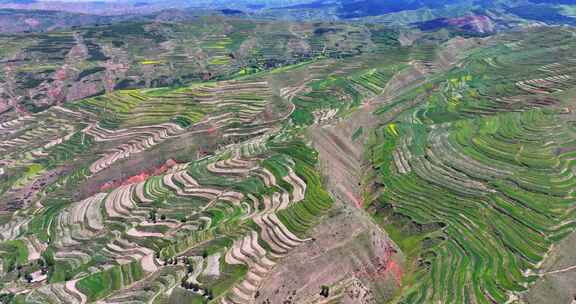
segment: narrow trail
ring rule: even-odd
[[[65,287],[71,293],[80,300],[80,304],[84,304],[88,302],[88,298],[81,292],[77,289],[76,284],[79,280],[80,279],[76,279],[71,281],[66,282]]]
[[[553,274],[561,273],[570,271],[575,270],[576,270],[576,265],[571,266],[567,267],[561,269],[547,272],[543,273],[542,276]]]

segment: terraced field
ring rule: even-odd
[[[99,300],[116,303],[166,298],[175,287],[200,302],[204,298],[225,303],[241,303],[253,297],[260,283],[279,260],[294,248],[311,241],[303,235],[331,205],[333,201],[322,188],[319,174],[315,171],[316,155],[302,141],[279,128],[293,111],[293,106],[274,99],[266,79],[206,83],[175,89],[121,91],[88,99],[3,124],[3,197],[8,203],[4,211],[10,221],[3,220],[2,245],[23,247],[14,257],[4,261],[2,269],[4,288],[15,293],[25,291],[17,300],[32,303],[73,303]],[[150,166],[151,154],[162,160],[179,155],[163,155],[153,149],[171,145],[184,138],[204,139],[192,155],[183,155],[177,160],[169,158],[161,166],[140,172],[115,174],[117,162],[138,162],[140,167]],[[23,275],[30,278],[29,287],[21,286],[17,278]],[[69,195],[71,189],[83,189],[84,194]]]
[[[0,117],[0,300],[13,303],[353,303],[531,303],[530,289],[552,272],[546,268],[547,258],[566,246],[556,245],[572,235],[574,227],[574,156],[576,137],[574,106],[576,67],[574,30],[560,27],[536,27],[484,38],[441,38],[441,34],[431,33],[402,46],[394,30],[346,24],[304,24],[232,21],[206,28],[200,23],[170,25],[204,32],[175,31],[195,41],[195,52],[203,54],[203,68],[217,73],[186,85],[139,89],[116,89],[32,114]],[[161,56],[137,58],[142,66],[161,66],[169,62],[184,65],[194,62],[169,52]],[[163,25],[146,29],[147,39],[161,41]],[[255,62],[243,63],[229,52],[251,52]],[[186,52],[187,43],[165,44],[165,48]],[[278,61],[287,51],[293,52],[294,60]],[[262,35],[246,38],[248,31],[262,31]],[[89,35],[111,37],[101,29]],[[281,37],[286,44],[272,42],[271,37]]]
[[[221,16],[202,16],[187,22],[124,22],[93,26],[77,27],[67,31],[32,34],[1,34],[0,38],[3,48],[0,54],[0,62],[4,66],[0,71],[0,112],[4,121],[44,110],[54,105],[113,92],[117,90],[179,86],[192,82],[225,80],[252,74],[282,66],[305,62],[324,56],[336,57],[357,55],[378,47],[383,49],[390,41],[372,40],[370,32],[359,25],[350,24],[310,23],[293,24],[288,22],[240,19]],[[383,32],[392,35],[396,31],[377,26]],[[345,39],[345,43],[337,42]]]
[[[362,98],[378,94],[383,88],[387,75],[350,60],[344,66],[337,60],[327,58],[226,81],[202,82],[176,88],[122,90],[85,99],[2,123],[2,215],[1,219],[2,291],[18,302],[32,303],[141,302],[172,302],[187,297],[194,303],[245,303],[254,301],[262,293],[259,289],[279,263],[296,249],[316,243],[309,233],[333,205],[333,199],[324,188],[317,166],[318,157],[294,124],[295,110],[302,106],[292,102],[305,86],[318,87],[315,79],[334,74],[358,90],[358,100],[343,107],[348,110],[358,107]],[[317,71],[303,82],[297,75],[311,70]],[[316,108],[321,111],[330,110],[323,104]]]
[[[573,78],[575,74],[572,54],[564,51],[573,47],[575,42],[571,32],[547,29],[536,29],[527,32],[504,35],[488,47],[469,53],[459,67],[430,80],[425,89],[418,89],[408,92],[398,100],[423,97],[426,101],[376,129],[371,138],[370,159],[377,172],[377,181],[383,188],[368,208],[409,257],[402,293],[399,297],[401,303],[501,303],[520,302],[525,291],[542,276],[541,266],[555,243],[572,233],[574,228],[574,184],[572,152],[574,148],[573,115]],[[384,106],[375,112],[385,117],[390,106]]]

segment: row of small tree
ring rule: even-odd
[[[213,298],[213,294],[212,290],[202,287],[198,284],[192,282],[188,282],[188,276],[186,276],[182,279],[181,283],[181,287],[185,289],[190,290],[196,293],[200,293],[208,300],[212,300]]]
[[[31,263],[31,264],[22,265],[16,264],[13,270],[17,270],[17,278],[22,278],[22,276],[27,283],[32,283],[33,279],[32,275],[30,274],[29,270],[31,267],[35,267],[35,265]],[[49,270],[49,266],[42,258],[32,263],[36,263],[40,268],[40,271],[42,275],[46,275]]]

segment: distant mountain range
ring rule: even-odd
[[[524,23],[541,22],[551,24],[561,24],[576,25],[576,5],[573,0],[410,0],[403,1],[391,0],[284,0],[280,1],[250,0],[229,1],[219,0],[172,0],[83,1],[79,2],[20,0],[0,0],[0,32],[44,31],[96,24],[105,24],[130,20],[145,21],[180,21],[192,19],[200,15],[215,14],[246,16],[253,18],[296,20],[358,20],[400,25],[414,25],[423,30],[431,30],[441,27],[448,26],[483,32],[496,30]]]
[[[461,17],[467,15],[489,14],[505,16],[511,19],[518,18],[528,20],[552,23],[574,24],[576,20],[576,0],[527,0],[523,1],[513,0],[407,0],[403,1],[387,0],[318,0],[303,4],[274,8],[276,12],[283,11],[305,16],[304,11],[308,11],[308,15],[315,11],[330,11],[333,18],[338,19],[355,19],[364,18],[379,19],[401,23],[421,22],[428,21],[438,18],[448,18]]]
[[[174,22],[192,20],[200,16],[209,15],[219,15],[238,14],[240,11],[228,9],[216,10],[207,10],[191,9],[185,10],[167,9],[149,13],[135,14],[111,15],[95,15],[80,13],[75,13],[52,10],[34,10],[12,9],[0,9],[0,33],[37,32],[42,32],[67,29],[78,27],[94,25],[106,25],[120,22],[133,21],[144,21],[151,22],[156,21],[165,22],[169,21]]]
[[[277,1],[255,0],[236,0],[232,1],[216,0],[132,0],[106,1],[48,1],[26,0],[0,0],[0,8],[35,10],[53,10],[87,14],[108,15],[141,14],[146,14],[167,9],[187,9],[191,8],[198,9],[222,9],[226,8],[248,10],[259,10],[274,7],[278,7],[294,5],[310,2],[310,0],[285,0]]]

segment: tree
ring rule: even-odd
[[[326,298],[329,296],[329,287],[325,285],[323,285],[322,284],[321,289],[320,295]]]
[[[197,292],[200,288],[201,287],[197,284],[193,283],[189,283],[189,289],[190,289],[195,292]]]
[[[28,273],[27,272],[24,276],[24,279],[29,283],[31,283],[33,279],[33,277]]]
[[[1,294],[0,295],[0,303],[12,303],[13,300],[15,296],[13,293],[3,293]]]
[[[204,291],[204,295],[208,300],[212,300],[213,298],[213,294],[211,290],[207,288],[205,288]]]

